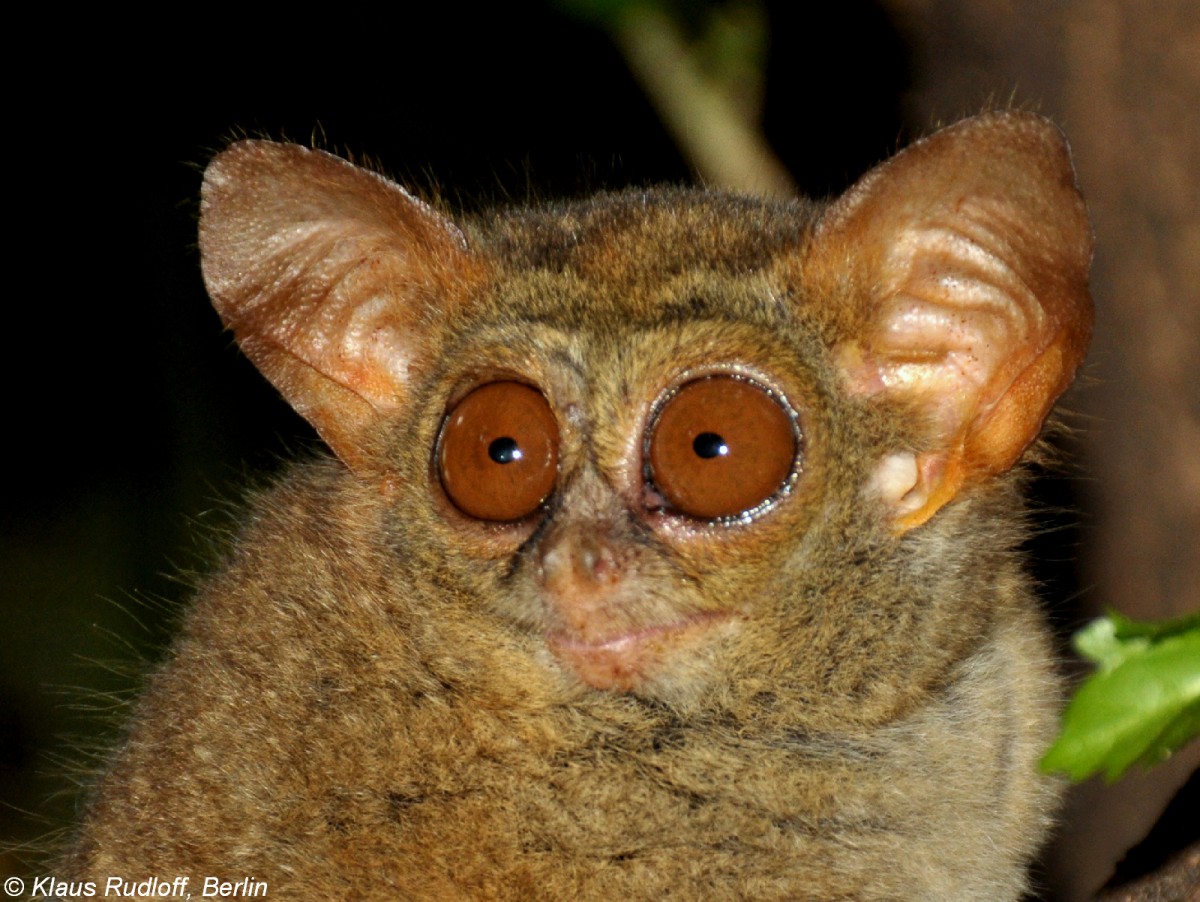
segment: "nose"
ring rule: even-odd
[[[555,529],[544,538],[540,554],[538,577],[543,588],[554,594],[564,596],[591,595],[605,592],[621,580],[621,568],[615,542],[610,530],[604,523],[574,523]]]

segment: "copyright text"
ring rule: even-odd
[[[240,898],[267,897],[268,882],[249,877],[231,880],[210,876],[195,880],[187,877],[130,879],[114,876],[102,881],[68,881],[49,876],[41,876],[31,880],[28,889],[33,898],[63,899],[80,898],[190,899],[194,898]],[[5,893],[11,897],[19,896],[26,891],[26,881],[10,877],[4,884]]]

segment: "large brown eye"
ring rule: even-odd
[[[506,381],[483,385],[465,396],[445,419],[439,440],[438,467],[443,486],[454,505],[467,515],[487,521],[512,521],[534,512],[553,489],[557,476],[558,456],[558,426],[547,401],[539,391],[522,383]]]
[[[793,471],[798,453],[797,433],[790,413],[776,397],[754,382],[731,376],[711,376],[684,385],[665,401],[650,428],[647,454],[652,484],[675,509],[694,517],[712,519],[736,516],[750,511],[772,498],[786,483]]]

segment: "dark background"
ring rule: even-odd
[[[7,456],[0,606],[0,848],[50,835],[71,818],[76,802],[63,778],[103,726],[116,720],[138,669],[160,651],[189,587],[179,573],[203,567],[211,534],[230,521],[229,504],[251,480],[316,445],[311,431],[237,352],[205,298],[194,243],[200,173],[210,154],[241,134],[282,137],[368,158],[405,184],[465,208],[635,184],[688,181],[692,174],[603,31],[532,1],[465,10],[453,4],[347,21],[250,23],[240,14],[208,9],[186,28],[112,18],[44,24],[24,40],[37,62],[10,84],[6,159],[9,224],[4,411]],[[910,68],[907,45],[884,12],[870,2],[847,2],[815,10],[780,1],[769,5],[771,33],[764,126],[767,137],[804,192],[818,196],[834,193],[931,123],[904,121]],[[1070,517],[1037,548],[1057,621],[1064,630],[1079,619],[1074,559],[1081,534]],[[1076,505],[1073,478],[1046,480],[1038,488],[1048,503]],[[0,856],[0,872],[23,873],[25,854],[18,848]],[[1015,87],[1000,85],[979,90],[976,109]]]

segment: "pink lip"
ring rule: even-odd
[[[553,633],[547,637],[548,645],[555,656],[589,685],[598,689],[629,690],[659,669],[666,657],[677,650],[677,646],[700,634],[716,623],[728,620],[734,615],[730,612],[711,612],[699,614],[671,624],[648,627],[592,641],[561,632]]]

